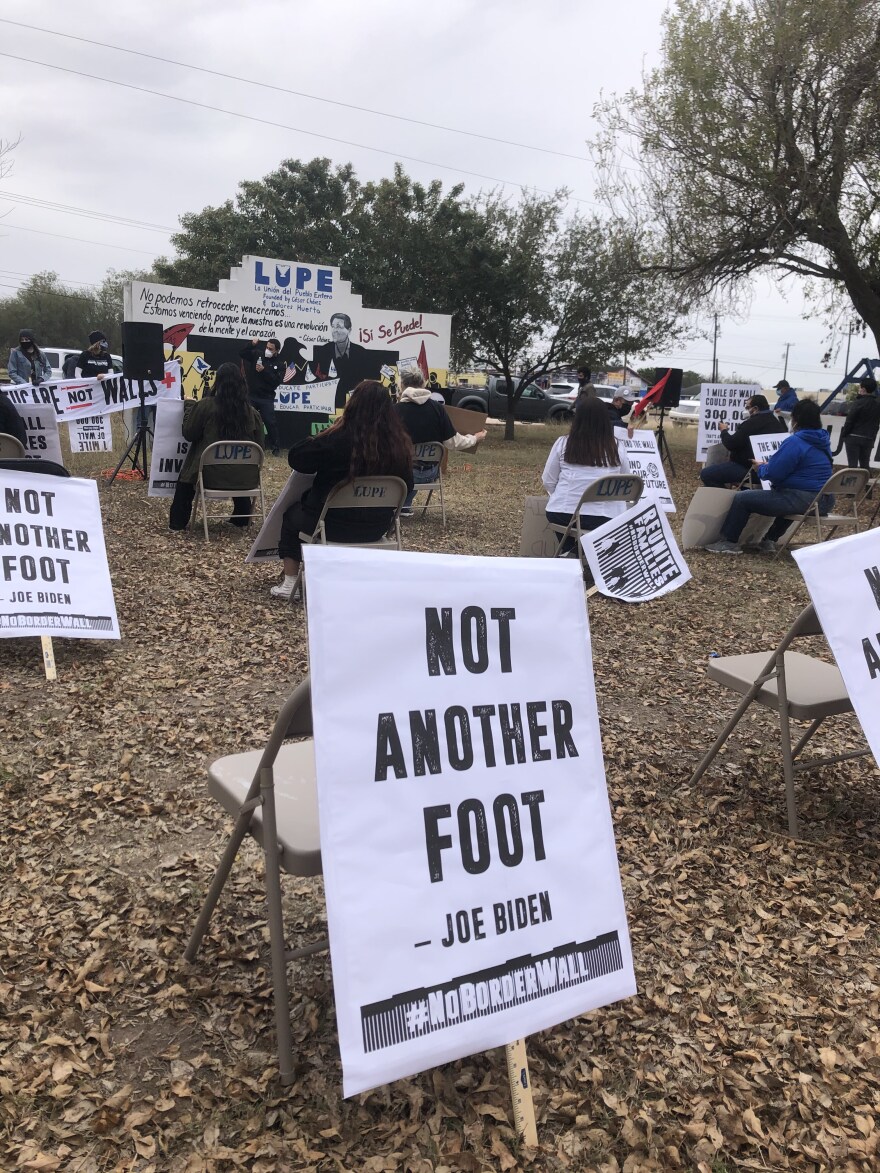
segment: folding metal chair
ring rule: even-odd
[[[852,712],[853,708],[842,677],[836,665],[787,649],[796,638],[823,634],[812,603],[803,610],[770,656],[763,652],[713,658],[708,661],[707,670],[711,680],[740,694],[744,697],[711,748],[698,765],[690,780],[691,786],[697,782],[711,763],[751,704],[756,702],[778,712],[789,830],[793,839],[799,836],[799,828],[794,789],[794,772],[870,754],[870,749],[866,749],[800,762],[796,760],[826,717]],[[810,722],[808,729],[792,748],[790,723],[793,719]]]
[[[435,476],[432,482],[416,482],[414,488],[418,491],[427,490],[427,497],[421,511],[422,519],[430,506],[431,498],[436,490],[439,494],[439,507],[441,511],[443,528],[446,522],[443,469],[442,464],[445,450],[441,442],[431,442],[415,445],[414,452],[414,468],[429,465],[434,467]]]
[[[312,732],[310,681],[306,676],[283,705],[265,748],[219,758],[208,769],[209,794],[237,820],[219,863],[184,954],[186,961],[193,962],[245,836],[249,833],[263,849],[276,1034],[281,1082],[289,1085],[294,1079],[287,962],[329,949],[326,938],[294,950],[285,950],[280,871],[299,876],[316,876],[322,873]],[[307,737],[294,744],[283,744],[290,737]]]
[[[408,492],[407,484],[400,478],[392,476],[364,476],[338,484],[328,494],[314,530],[311,534],[300,532],[299,537],[304,544],[316,544],[375,549],[403,550],[400,520],[400,512]],[[393,509],[393,517],[387,530],[380,538],[370,542],[340,542],[329,540],[326,534],[326,521],[328,513],[335,509],[371,509],[388,508]],[[290,596],[291,603],[297,595],[297,588],[301,587],[303,600],[305,596],[304,564],[301,563],[295,586]]]
[[[23,459],[26,455],[26,450],[24,446],[18,438],[8,433],[0,433],[0,459]]]
[[[191,528],[195,528],[200,507],[202,511],[205,540],[209,542],[207,502],[215,500],[227,500],[231,498],[259,495],[259,511],[238,516],[250,518],[259,517],[265,522],[265,505],[262,481],[262,467],[264,459],[264,449],[249,441],[220,441],[207,445],[201,456],[199,464],[195,505],[190,523]],[[253,485],[245,488],[205,488],[204,473],[208,470],[222,474],[223,470],[253,468]]]
[[[644,483],[640,476],[628,474],[617,474],[602,477],[593,482],[583,493],[567,526],[563,526],[548,522],[548,527],[555,533],[560,535],[555,557],[567,557],[568,553],[565,548],[570,539],[574,539],[578,557],[585,575],[590,576],[589,568],[581,541],[584,532],[581,527],[581,508],[592,503],[624,502],[628,507],[634,506],[641,499]]]
[[[787,547],[802,525],[811,517],[815,520],[818,542],[822,542],[824,538],[822,523],[832,527],[832,531],[841,526],[854,526],[856,532],[860,531],[860,519],[858,513],[858,506],[865,492],[870,475],[869,470],[844,468],[833,474],[803,513],[790,515],[793,523],[779,541],[775,556],[777,559]],[[853,514],[828,513],[820,516],[819,505],[822,495],[832,494],[836,497],[852,497]]]

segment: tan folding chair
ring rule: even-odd
[[[238,516],[250,518],[259,517],[265,522],[265,505],[262,478],[262,467],[264,459],[264,449],[249,441],[219,441],[206,446],[201,456],[198,471],[196,501],[190,523],[191,528],[195,528],[200,508],[202,512],[205,541],[209,541],[207,505],[209,501],[248,496],[252,499],[256,493],[259,498],[259,511]],[[253,470],[253,484],[246,488],[206,488],[204,473],[208,470],[221,474],[217,479],[222,479],[223,470],[249,468]]]
[[[316,876],[322,873],[312,732],[310,681],[306,676],[283,705],[265,748],[220,758],[208,768],[209,794],[236,820],[185,951],[186,961],[193,962],[245,836],[250,833],[263,850],[275,1019],[281,1084],[290,1084],[294,1078],[287,963],[328,949],[327,938],[291,951],[285,948],[280,871],[299,876]],[[308,738],[293,744],[284,744],[291,736]]]
[[[584,532],[581,527],[580,511],[586,505],[593,503],[623,502],[630,508],[639,502],[643,491],[643,480],[640,476],[622,473],[602,477],[592,483],[583,493],[568,525],[564,526],[548,523],[548,528],[560,536],[554,557],[564,557],[569,555],[563,552],[567,541],[573,538],[581,565],[585,575],[591,575],[581,541]]]
[[[23,459],[26,455],[26,450],[24,446],[18,438],[8,433],[0,433],[0,459]]]
[[[400,521],[400,512],[408,492],[407,484],[400,478],[392,476],[364,476],[338,484],[328,494],[314,531],[310,534],[300,532],[299,537],[304,544],[318,544],[358,548],[403,550]],[[328,540],[325,525],[328,513],[335,509],[370,509],[387,508],[393,509],[393,516],[387,531],[378,539],[371,542],[340,542]],[[298,588],[302,588],[303,601],[305,597],[304,563],[301,563],[296,582],[290,596],[290,602],[295,600]]]
[[[423,519],[429,507],[437,508],[436,504],[430,507],[431,498],[436,490],[439,495],[439,507],[441,511],[442,523],[445,529],[446,522],[443,468],[443,458],[446,451],[441,442],[432,442],[414,445],[414,466],[433,465],[435,475],[433,480],[429,482],[417,482],[414,487],[418,491],[427,490],[427,497],[420,513]]]
[[[833,474],[803,513],[791,515],[792,524],[779,541],[775,556],[777,559],[787,547],[802,525],[810,518],[814,518],[817,532],[817,539],[820,544],[824,539],[823,522],[834,530],[841,526],[854,526],[856,532],[860,531],[860,519],[858,513],[858,506],[865,493],[870,474],[868,470],[844,468]],[[853,514],[828,513],[820,516],[819,505],[822,495],[832,494],[836,497],[847,497],[852,499]]]
[[[794,772],[870,754],[870,749],[866,749],[800,762],[796,760],[826,717],[852,712],[853,707],[837,666],[802,653],[787,650],[796,638],[823,634],[812,603],[801,612],[776,649],[767,657],[766,651],[708,659],[707,669],[710,680],[741,694],[743,699],[690,779],[691,786],[700,779],[751,704],[756,702],[778,712],[789,830],[793,838],[800,836],[794,789]],[[792,720],[810,722],[807,730],[792,749],[790,724]]]

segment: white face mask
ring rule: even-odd
[[[266,348],[264,354],[265,352],[265,357],[270,358],[274,357],[274,352],[271,348]]]

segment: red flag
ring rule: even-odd
[[[633,418],[638,418],[650,405],[659,401],[662,395],[669,377],[672,372],[670,368],[663,376],[634,406],[631,414]]]
[[[426,381],[429,379],[429,372],[424,341],[422,341],[420,351],[418,358],[418,365]]]
[[[173,350],[182,345],[184,341],[194,327],[194,323],[181,323],[168,328],[163,331],[163,342],[170,345]]]

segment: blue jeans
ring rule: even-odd
[[[423,467],[416,465],[413,468],[413,480],[415,485],[432,483],[437,481],[439,474],[439,466],[434,464]],[[408,494],[403,507],[410,507],[416,495],[417,488],[415,488]]]
[[[722,538],[736,544],[752,513],[777,518],[766,535],[769,540],[776,541],[784,534],[790,523],[785,515],[803,513],[815,498],[815,493],[807,490],[787,489],[756,490],[743,490],[736,494],[721,529]],[[820,501],[820,514],[826,514],[833,503],[832,495],[824,495]]]
[[[709,466],[701,470],[699,475],[703,485],[707,487],[716,487],[723,488],[729,485],[739,484],[748,474],[749,469],[735,462],[729,461]]]

